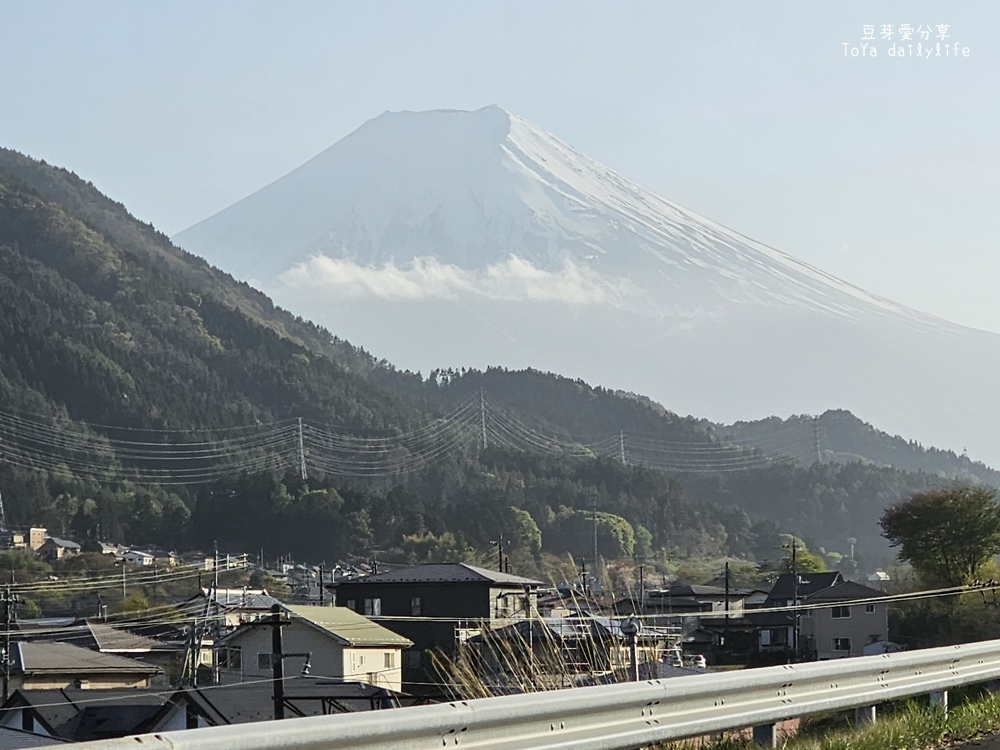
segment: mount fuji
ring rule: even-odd
[[[1000,464],[1000,438],[992,427],[1000,420],[1000,407],[992,396],[993,376],[1000,368],[1000,337],[949,323],[870,293],[676,205],[579,152],[533,124],[494,106],[478,111],[385,112],[284,177],[174,237],[177,244],[269,293],[276,302],[404,368],[427,371],[435,367],[532,367],[648,395],[673,410],[724,421],[846,408],[884,429]]]

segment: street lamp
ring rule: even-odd
[[[639,670],[637,652],[637,636],[641,629],[641,622],[636,616],[630,616],[621,622],[620,627],[620,631],[628,639],[630,656],[630,676],[632,681],[639,682]]]

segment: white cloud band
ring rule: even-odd
[[[280,274],[276,282],[285,289],[315,290],[322,289],[337,293],[340,298],[379,298],[392,301],[457,300],[473,297],[504,301],[559,302],[577,304],[596,304],[608,302],[615,293],[595,271],[567,260],[559,270],[547,271],[513,255],[486,268],[472,270],[441,262],[431,257],[416,258],[406,266],[398,266],[393,260],[381,266],[361,265],[353,261],[316,255]]]

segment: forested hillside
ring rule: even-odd
[[[865,422],[846,410],[829,410],[818,416],[798,415],[783,419],[773,417],[768,419],[717,426],[716,431],[722,439],[732,439],[761,446],[795,447],[800,465],[807,465],[818,459],[827,462],[846,463],[861,461],[908,471],[929,473],[948,478],[982,483],[1000,488],[1000,471],[963,455],[931,447],[926,447],[898,435],[892,436]],[[801,451],[803,444],[809,448]]]
[[[748,433],[726,432],[632,394],[622,394],[535,370],[437,371],[424,378],[401,372],[330,333],[273,306],[266,297],[182,251],[75,175],[8,151],[0,151],[0,485],[8,525],[42,523],[58,534],[78,539],[247,550],[314,560],[360,559],[375,553],[401,560],[464,558],[485,562],[499,533],[511,542],[512,560],[536,570],[543,552],[593,557],[595,523],[598,554],[605,557],[774,556],[782,530],[835,550],[846,548],[848,536],[864,540],[860,548],[887,553],[874,524],[882,507],[937,480],[914,455],[916,474],[860,463],[795,466],[787,453],[756,447]],[[823,459],[848,457],[846,447]]]

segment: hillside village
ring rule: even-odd
[[[5,552],[57,563],[104,560],[104,570],[77,570],[31,582],[12,581],[4,590],[4,669],[0,729],[10,747],[30,747],[40,739],[82,741],[169,730],[345,712],[381,710],[445,700],[678,676],[741,666],[845,658],[899,649],[888,631],[888,603],[878,581],[850,582],[839,572],[782,573],[766,588],[739,588],[724,577],[705,586],[676,581],[666,586],[639,585],[626,592],[598,592],[582,582],[551,587],[539,580],[461,562],[394,566],[376,562],[319,566],[224,555],[76,543],[35,528],[0,533]],[[61,616],[24,617],[18,605],[47,588],[76,591],[94,610]],[[129,592],[150,599],[131,610]]]

